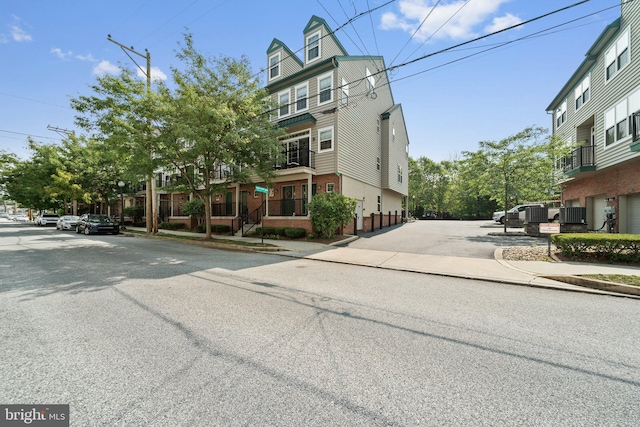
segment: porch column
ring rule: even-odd
[[[236,209],[236,217],[239,216],[240,216],[240,209],[239,211],[240,205],[240,183],[236,183],[236,203],[235,201]]]
[[[312,176],[309,172],[307,180],[307,207],[311,201],[312,195]],[[309,213],[308,207],[307,209],[307,216],[311,215]]]

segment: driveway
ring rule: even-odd
[[[361,233],[359,238],[347,246],[353,248],[447,256],[455,256],[486,259],[492,259],[496,248],[516,246],[547,245],[546,237],[516,236],[493,236],[488,233],[502,233],[503,226],[491,221],[430,220],[432,221],[417,221],[376,231],[372,233]],[[521,229],[509,229],[514,232]]]

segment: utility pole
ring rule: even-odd
[[[148,233],[157,233],[158,229],[157,217],[157,206],[155,180],[154,170],[148,177],[147,175],[146,196],[146,229]],[[150,53],[146,48],[144,55],[134,50],[134,46],[128,47],[112,39],[110,34],[108,34],[107,40],[119,46],[123,51],[136,65],[146,77],[147,81],[147,94],[151,94],[151,57]],[[146,72],[135,60],[129,53],[130,52],[146,59]],[[148,136],[151,137],[150,123],[149,122]],[[150,161],[153,157],[153,153],[149,151]]]

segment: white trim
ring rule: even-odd
[[[347,81],[343,78],[342,77],[341,94],[341,102],[344,106],[349,104],[349,85]],[[346,101],[345,103],[345,99],[346,97]]]
[[[305,111],[309,109],[309,103],[310,99],[309,94],[309,86],[308,82],[305,82],[305,83],[298,85],[294,87],[294,106],[296,114],[298,112]],[[298,109],[298,90],[302,88],[306,88],[305,98],[306,102],[306,107],[301,109]]]
[[[590,73],[589,73],[574,90],[574,105],[577,112],[587,103],[588,103],[591,98]],[[585,92],[588,99],[585,100]],[[580,98],[580,106],[577,105]]]
[[[558,129],[567,121],[567,99],[565,99],[560,106],[556,109],[554,118],[555,120],[554,124],[557,130]],[[558,119],[560,119],[560,123],[558,123]]]
[[[365,75],[367,83],[367,88],[368,92],[374,92],[375,90],[375,78],[367,67],[365,69]]]
[[[318,153],[329,152],[334,150],[335,146],[335,139],[334,128],[335,127],[331,126],[330,127],[326,127],[324,128],[318,129]],[[321,134],[330,131],[331,133],[331,148],[325,149],[321,149],[321,142],[323,141],[321,138]]]
[[[335,183],[332,182],[326,183],[326,187],[325,190],[327,193],[336,191],[335,190]],[[331,189],[329,189],[329,186],[331,186]]]
[[[282,66],[281,57],[281,53],[279,52],[268,58],[268,68],[267,72],[269,81],[274,80],[278,78],[282,75],[281,70],[281,64]],[[271,69],[275,67],[277,67],[278,73],[277,75],[272,77],[271,74]],[[277,57],[277,65],[273,66],[272,67],[271,60],[271,59]]]
[[[290,89],[287,89],[287,90],[280,92],[277,94],[278,98],[278,118],[286,117],[290,115],[291,113]],[[282,108],[285,104],[287,107],[287,112],[284,114],[282,114]],[[286,95],[287,99],[284,103],[282,100],[282,96],[283,96]]]
[[[322,50],[321,42],[322,38],[321,31],[318,31],[314,33],[309,35],[305,40],[305,64],[308,64],[320,59],[322,56]],[[318,37],[317,43],[318,43],[317,49],[318,47],[318,54],[315,58],[309,59],[309,39],[316,36]]]
[[[318,106],[330,103],[334,100],[333,96],[334,88],[333,75],[333,71],[330,72],[317,77],[317,104]],[[331,84],[329,88],[330,99],[321,103],[320,99],[321,93],[320,82],[328,78],[332,79],[331,80]]]

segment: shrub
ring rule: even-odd
[[[303,238],[306,236],[307,232],[304,228],[286,228],[285,231],[285,236],[292,239]]]
[[[140,223],[144,214],[145,209],[143,205],[136,205],[134,206],[126,207],[124,208],[124,212],[125,216],[132,218],[134,223]]]
[[[275,227],[263,227],[264,235],[276,235]]]
[[[631,262],[640,262],[640,235],[634,234],[620,234],[568,233],[552,235],[551,239],[555,246],[562,251],[565,255],[575,258],[583,257],[587,255],[593,255],[604,259],[610,262],[620,261]]]
[[[286,228],[284,227],[276,227],[275,229],[274,227],[274,232],[273,234],[280,236],[284,236],[286,231]]]
[[[199,224],[194,228],[195,232],[200,233],[206,233],[206,224]]]
[[[212,227],[215,231],[217,233],[225,233],[230,232],[230,226],[226,225],[213,225]]]
[[[163,229],[175,230],[187,228],[186,227],[185,223],[181,223],[164,222],[160,224],[159,223],[158,228]]]
[[[333,237],[336,229],[354,219],[356,215],[357,200],[345,196],[335,192],[316,194],[308,205],[313,227],[324,237],[328,238]]]

